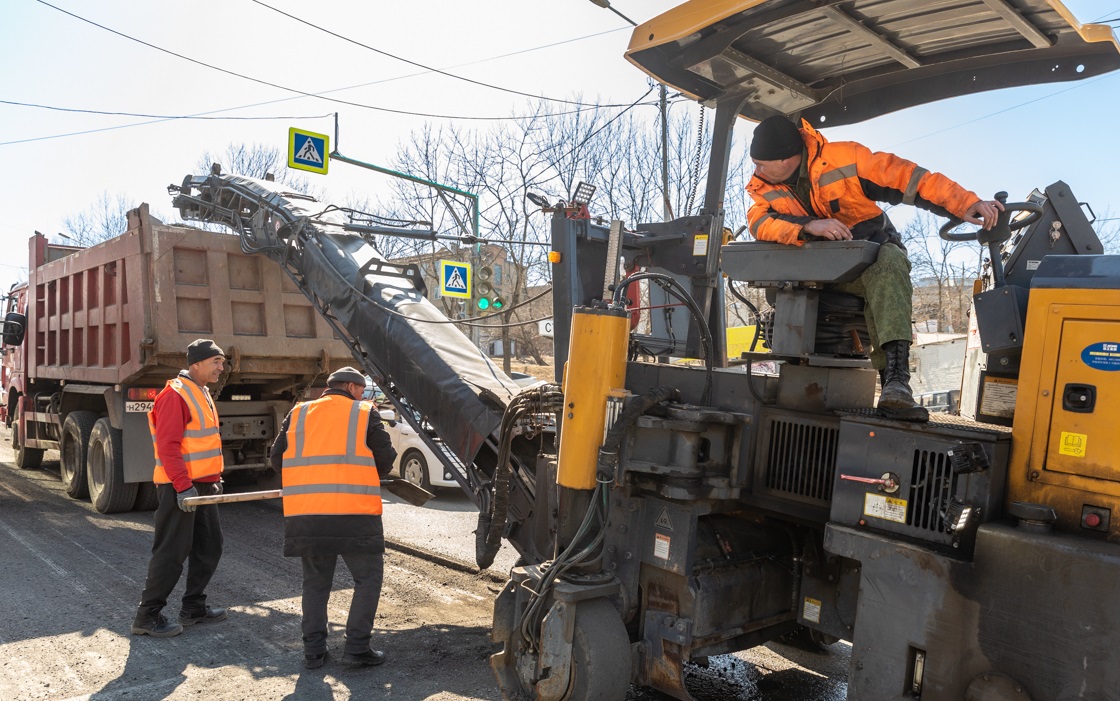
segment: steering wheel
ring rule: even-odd
[[[1007,192],[997,192],[994,198],[1004,205],[1004,210],[998,214],[996,224],[989,230],[981,228],[973,231],[952,233],[953,229],[963,223],[961,219],[953,218],[939,229],[939,236],[943,239],[949,241],[970,241],[975,240],[984,245],[999,243],[1008,240],[1013,232],[1030,225],[1039,220],[1042,214],[1042,206],[1031,202],[1006,203]],[[1018,212],[1029,212],[1028,216],[1011,221],[1011,216]]]

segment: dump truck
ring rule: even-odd
[[[490,661],[507,700],[621,701],[635,683],[687,701],[686,666],[792,634],[822,646],[851,641],[848,698],[866,701],[1118,699],[1120,632],[1120,519],[1120,464],[1114,435],[1120,384],[1120,256],[1107,255],[1069,185],[1059,180],[1007,208],[992,231],[962,232],[947,222],[942,237],[977,240],[991,259],[973,301],[979,337],[962,415],[933,415],[926,424],[889,419],[873,409],[877,374],[858,344],[836,345],[829,339],[867,336],[861,307],[832,305],[828,285],[853,279],[877,258],[879,245],[868,241],[810,242],[801,247],[725,239],[724,190],[735,122],[781,114],[831,126],[851,123],[924,102],[1019,85],[1084,79],[1120,69],[1120,44],[1107,26],[1082,25],[1056,0],[889,0],[838,2],[798,0],[693,0],[637,27],[625,57],[658,81],[714,108],[714,133],[701,211],[668,222],[599,223],[579,200],[549,203],[558,382],[520,389],[427,300],[415,276],[380,257],[374,243],[393,232],[265,181],[217,173],[188,176],[171,190],[183,218],[224,224],[289,275],[410,422],[430,422],[456,479],[480,507],[476,560],[485,568],[505,541],[520,555],[495,603],[492,639],[503,647]],[[724,300],[728,284],[764,287],[775,308],[764,326],[769,355],[726,358]],[[632,326],[626,290],[645,280],[658,313],[641,332]],[[755,374],[752,364],[761,359],[780,365],[776,374]],[[664,357],[700,358],[702,366],[653,361]]]
[[[161,223],[144,204],[127,213],[128,231],[89,248],[53,244],[37,232],[29,241],[29,279],[7,294],[3,332],[3,406],[19,468],[38,468],[46,450],[58,450],[62,483],[67,494],[75,499],[89,498],[100,513],[155,509],[154,454],[147,416],[157,392],[185,366],[187,345],[198,337],[213,338],[227,355],[226,370],[212,390],[218,409],[226,472],[252,480],[271,472],[266,455],[282,419],[294,401],[323,386],[329,372],[349,363],[349,352],[307,300],[275,266],[243,251],[238,236]]]

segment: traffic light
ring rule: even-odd
[[[498,294],[491,281],[493,276],[493,269],[487,266],[478,267],[475,275],[474,294],[475,305],[478,310],[485,312],[498,312],[506,305],[504,299]]]

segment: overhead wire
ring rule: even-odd
[[[252,2],[314,29],[373,52],[434,73],[483,87],[530,98],[570,105],[581,105],[585,103],[537,95],[503,87],[458,75],[405,58],[363,43],[351,38],[274,7],[260,0],[251,0]]]
[[[502,116],[492,117],[437,114],[402,110],[325,96],[326,91],[314,93],[283,85],[208,63],[162,47],[124,33],[54,5],[44,0],[35,0],[41,4],[81,21],[109,32],[113,34],[155,50],[210,69],[229,75],[270,87],[287,91],[302,97],[311,97],[349,106],[394,114],[440,119],[472,120],[483,121],[500,121],[514,119],[519,117]],[[555,113],[556,116],[575,113],[589,109],[616,107],[622,107],[622,103],[607,105],[595,105],[568,112]],[[538,95],[534,99],[543,99]]]
[[[331,117],[334,113],[326,113],[318,115],[288,115],[266,116],[211,116],[207,113],[191,115],[163,115],[117,111],[109,111],[64,107],[0,99],[1,104],[72,113],[93,114],[111,116],[125,116],[155,119],[159,121],[182,120],[289,120],[314,119]]]

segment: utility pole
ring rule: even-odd
[[[668,221],[673,220],[673,215],[670,201],[669,190],[668,161],[667,90],[664,84],[660,85],[661,138],[662,170],[663,220]],[[590,0],[597,6],[610,10],[633,26],[638,26],[635,22],[611,6],[610,0]]]

